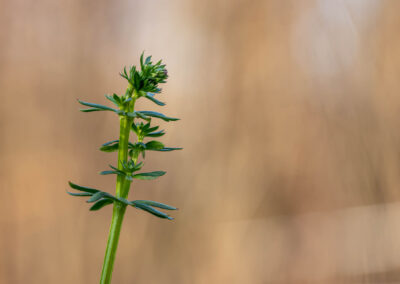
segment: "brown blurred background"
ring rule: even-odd
[[[125,65],[137,64],[139,54],[143,51],[167,62],[170,78],[161,97],[168,105],[163,109],[146,102],[139,103],[139,109],[152,108],[183,119],[177,123],[162,124],[168,132],[162,140],[169,146],[183,146],[184,152],[149,153],[146,170],[167,170],[168,175],[153,182],[135,182],[130,199],[150,199],[178,206],[174,221],[169,222],[133,209],[127,209],[112,283],[241,283],[400,283],[400,0],[288,0],[238,1],[218,0],[188,1],[40,1],[2,0],[0,4],[0,160],[0,233],[0,283],[98,283],[111,216],[111,206],[93,214],[85,202],[66,195],[67,180],[114,192],[114,177],[100,177],[97,173],[116,161],[116,155],[98,152],[99,145],[118,136],[118,118],[110,113],[80,114],[77,99],[105,104],[104,93],[123,93],[127,83],[117,75]]]

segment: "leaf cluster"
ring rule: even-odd
[[[84,197],[90,197],[87,201],[87,203],[94,203],[90,209],[92,211],[96,211],[102,208],[115,202],[124,204],[139,209],[143,210],[158,217],[168,219],[170,220],[174,219],[167,214],[155,208],[158,208],[168,210],[177,210],[177,208],[161,203],[153,201],[145,200],[139,200],[129,201],[125,199],[120,197],[116,197],[106,192],[96,189],[82,186],[69,182],[70,187],[80,192],[76,193],[67,191],[67,193],[73,196]]]
[[[148,99],[159,106],[165,106],[165,103],[155,98],[155,94],[162,92],[158,84],[165,83],[168,76],[167,70],[161,60],[153,64],[150,56],[144,59],[143,53],[140,58],[140,70],[134,66],[127,71],[126,67],[120,75],[127,80],[129,84],[125,95],[119,95],[114,93],[105,97],[117,107],[115,108],[99,104],[86,102],[78,100],[79,103],[87,108],[81,109],[82,112],[88,112],[109,111],[124,117],[129,121],[130,131],[134,133],[136,137],[134,142],[128,141],[127,149],[128,153],[128,157],[126,161],[119,161],[118,168],[110,165],[110,169],[100,172],[101,175],[106,175],[115,174],[130,184],[134,179],[147,180],[152,180],[164,175],[166,171],[139,172],[145,163],[137,161],[141,155],[144,160],[147,151],[155,151],[166,152],[183,149],[175,147],[167,147],[161,142],[153,139],[161,137],[166,134],[164,130],[159,130],[159,126],[151,125],[152,118],[159,119],[167,122],[180,120],[178,118],[170,117],[158,112],[152,111],[134,111],[135,101],[142,97]],[[139,208],[159,217],[170,219],[163,213],[158,212],[154,207],[171,210],[173,207],[152,201],[127,201],[119,196],[115,197],[105,192],[80,186],[70,183],[71,187],[84,193],[69,193],[74,196],[90,196],[89,202],[96,202],[90,210],[97,210],[113,202],[119,202]],[[102,145],[99,150],[106,152],[114,152],[120,150],[120,140],[113,140]],[[150,141],[143,141],[150,138]]]
[[[160,93],[161,89],[157,85],[161,83],[165,83],[168,77],[168,73],[166,69],[166,65],[162,64],[161,60],[154,64],[153,64],[151,60],[151,56],[148,56],[144,61],[144,53],[141,54],[140,61],[140,71],[134,66],[130,67],[128,72],[125,66],[124,70],[119,74],[126,79],[141,96],[147,93]]]
[[[129,162],[123,162],[123,170],[121,170],[111,165],[108,166],[113,170],[108,170],[100,172],[101,175],[105,175],[114,174],[122,176],[126,178],[127,180],[132,181],[133,179],[134,178],[142,180],[152,180],[164,175],[167,172],[161,171],[156,171],[150,172],[133,174],[137,171],[140,170],[143,164],[143,162],[141,162],[135,165],[134,161],[132,160],[127,161]]]
[[[99,104],[91,103],[78,100],[79,103],[90,108],[84,109],[79,110],[85,112],[106,111],[110,111],[122,116],[127,116],[131,118],[140,118],[147,121],[150,121],[152,117],[161,119],[167,122],[172,121],[176,121],[180,119],[178,118],[169,117],[161,113],[152,111],[138,111],[128,112],[124,111],[126,102],[130,103],[129,102],[129,97],[127,101],[122,99],[125,97],[114,94],[124,102],[119,105],[120,109],[116,109],[106,106]],[[110,100],[112,98],[112,102],[119,103],[113,97],[106,95],[106,98]]]

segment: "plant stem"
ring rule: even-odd
[[[100,281],[101,284],[107,284],[111,283],[111,279],[113,270],[114,262],[116,254],[119,238],[120,233],[125,212],[127,206],[120,204],[114,204],[112,220],[110,228],[109,236],[104,260],[103,268]]]
[[[118,162],[118,169],[123,171],[123,163],[127,161],[128,151],[129,136],[132,123],[133,123],[133,119],[125,116],[120,117],[120,137],[119,141]],[[126,189],[125,183],[131,183],[125,177],[121,175],[117,175],[116,196],[126,198],[128,194],[129,187]]]
[[[120,233],[126,208],[126,205],[122,204],[119,202],[114,202],[113,212],[109,235],[100,282],[100,284],[107,284],[111,283],[111,280],[113,269]],[[134,119],[126,116],[120,116],[120,135],[118,153],[118,169],[123,171],[123,163],[127,161],[129,137],[131,126]],[[126,198],[128,195],[131,182],[124,177],[125,176],[117,175],[116,192],[116,196],[119,197]],[[133,99],[127,111],[132,112],[134,111],[135,97]]]

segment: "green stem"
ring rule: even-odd
[[[100,284],[107,284],[111,283],[111,280],[113,269],[120,233],[126,208],[126,205],[122,204],[119,202],[114,202],[113,212],[109,235],[100,282]],[[128,147],[130,130],[134,119],[126,116],[120,116],[120,134],[118,154],[118,169],[123,171],[123,162],[127,161],[128,155]],[[127,198],[131,182],[123,177],[125,176],[117,175],[116,194],[117,197]],[[132,112],[134,111],[135,97],[133,99],[127,111]]]
[[[123,219],[125,214],[126,206],[121,204],[114,204],[112,220],[111,224],[110,229],[105,256],[100,282],[102,284],[107,284],[111,283],[111,280],[113,269],[117,248]]]
[[[123,163],[127,161],[128,151],[129,136],[132,123],[133,123],[133,119],[125,116],[120,117],[120,137],[119,141],[118,162],[118,169],[123,171]],[[128,192],[125,188],[124,184],[128,182],[129,184],[129,181],[125,179],[125,177],[121,175],[118,175],[117,178],[116,192],[116,196],[126,198],[128,194],[129,188],[128,186]]]

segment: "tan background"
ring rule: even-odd
[[[67,180],[110,191],[114,190],[114,178],[96,175],[116,159],[115,154],[102,153],[96,148],[118,135],[118,119],[110,113],[80,114],[76,98],[106,104],[103,94],[124,91],[126,84],[118,75],[124,65],[137,64],[140,51],[165,59],[171,77],[161,98],[169,104],[162,112],[183,118],[177,123],[164,124],[168,133],[163,139],[168,146],[184,146],[183,152],[149,153],[147,170],[168,170],[168,175],[153,182],[135,182],[131,199],[151,199],[179,206],[172,223],[132,209],[127,212],[117,257],[113,283],[400,283],[400,5],[398,0],[298,0],[232,1],[228,0],[176,1],[32,1],[0,1],[0,169],[0,283],[98,283],[111,214],[111,206],[93,214],[85,202],[66,195]],[[144,101],[139,108],[162,109]]]

